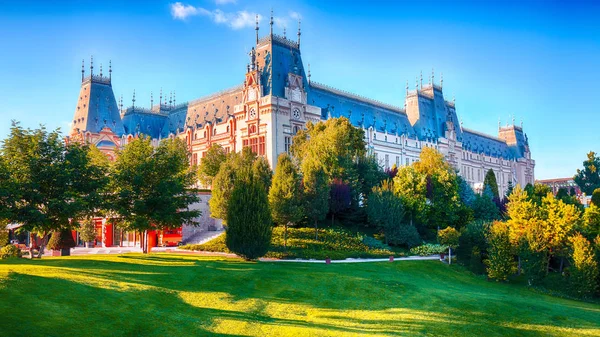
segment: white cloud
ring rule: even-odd
[[[215,0],[215,2],[217,5],[234,4],[238,1],[236,0]]]
[[[273,20],[276,27],[281,28],[288,27],[288,19],[285,17],[273,17]]]
[[[302,17],[300,13],[293,11],[292,10],[289,14],[290,18],[291,18],[297,21],[301,19]]]
[[[185,20],[192,16],[205,16],[210,18],[214,22],[218,24],[223,24],[233,29],[240,29],[248,27],[254,27],[257,14],[246,11],[229,12],[225,12],[219,9],[216,9],[212,11],[199,7],[195,7],[191,5],[186,5],[179,2],[177,2],[170,5],[173,19],[180,20]],[[263,16],[258,15],[259,23]]]

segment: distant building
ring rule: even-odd
[[[463,127],[458,118],[454,102],[445,100],[442,89],[443,79],[436,85],[432,73],[429,84],[423,85],[422,75],[414,90],[410,90],[407,83],[404,108],[384,103],[311,81],[310,66],[306,70],[300,52],[300,28],[296,40],[273,34],[273,24],[271,19],[270,33],[259,39],[257,24],[255,45],[252,49],[243,82],[237,86],[188,102],[176,104],[175,95],[163,96],[161,91],[157,104],[152,103],[149,109],[136,106],[135,93],[130,107],[124,108],[121,99],[118,104],[112,89],[112,68],[107,76],[93,73],[93,62],[87,78],[82,65],[82,84],[74,117],[68,140],[93,143],[114,159],[114,151],[140,135],[150,136],[155,144],[167,137],[180,137],[186,141],[192,154],[190,164],[198,165],[211,144],[220,144],[227,152],[240,151],[244,147],[249,147],[257,154],[266,158],[273,168],[280,153],[289,151],[294,135],[308,123],[336,117],[346,117],[357,127],[365,130],[365,140],[368,150],[376,156],[383,168],[408,165],[418,160],[422,148],[431,147],[440,151],[466,181],[474,188],[482,185],[486,172],[491,168],[495,174],[502,196],[510,185],[533,183],[535,163],[531,156],[527,137],[521,126],[511,125],[499,126],[498,135],[492,136]]]
[[[535,183],[543,184],[551,188],[554,195],[556,195],[559,189],[562,188],[566,189],[566,191],[570,193],[571,189],[574,189],[577,196],[582,195],[581,191],[579,187],[575,182],[572,177],[567,178],[556,178],[550,179],[536,180]]]

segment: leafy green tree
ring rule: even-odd
[[[570,284],[573,294],[582,298],[592,297],[598,288],[598,282],[599,270],[597,262],[594,258],[594,249],[588,240],[580,234],[578,234],[570,238],[572,248],[571,261],[572,265],[570,279]]]
[[[591,241],[600,234],[600,208],[594,204],[589,204],[591,205],[585,209],[582,219],[580,231],[587,239]]]
[[[439,243],[443,245],[447,245],[449,250],[449,264],[451,264],[452,258],[452,249],[457,247],[459,244],[460,232],[455,229],[456,228],[450,227],[445,228],[445,229],[438,231],[438,239]]]
[[[89,157],[89,147],[78,143],[65,144],[58,130],[48,132],[43,126],[38,129],[24,129],[18,122],[13,122],[9,137],[3,141],[1,150],[3,164],[8,169],[10,181],[1,183],[10,185],[10,198],[4,198],[3,203],[10,202],[11,206],[5,217],[12,222],[23,223],[22,229],[43,238],[38,257],[42,256],[50,232],[77,228],[79,220],[87,217],[96,212],[104,197],[102,191],[106,181],[105,169],[94,164]],[[34,257],[33,250],[29,256]],[[35,240],[31,240],[33,246]]]
[[[595,189],[600,188],[600,157],[596,155],[596,153],[592,151],[587,154],[587,159],[583,163],[583,169],[577,169],[577,173],[574,177],[575,183],[580,187],[581,191],[587,195],[591,195]]]
[[[472,207],[474,202],[475,202],[476,196],[473,190],[469,185],[461,176],[457,175],[457,180],[459,197],[462,203],[468,207]]]
[[[562,200],[569,196],[567,189],[563,187],[560,187],[557,192],[555,197],[559,200]]]
[[[111,177],[112,203],[115,214],[113,221],[117,222],[124,229],[138,231],[144,234],[144,254],[148,251],[147,231],[155,229],[161,230],[176,228],[185,223],[197,226],[195,219],[201,214],[198,210],[190,210],[189,206],[199,200],[196,191],[193,187],[196,181],[196,171],[189,164],[189,154],[186,143],[179,139],[168,139],[161,141],[156,149],[152,146],[150,138],[137,138],[130,142],[118,154]]]
[[[427,189],[427,178],[425,174],[419,172],[412,166],[402,166],[394,179],[394,187],[395,193],[399,196],[403,203],[406,219],[406,221],[412,226],[425,221],[426,217],[426,211],[428,206],[426,197]]]
[[[289,225],[293,226],[302,220],[304,216],[304,209],[301,185],[301,180],[296,168],[289,156],[285,152],[279,155],[271,188],[268,197],[272,218],[276,223],[284,225],[284,248],[287,249],[287,230]]]
[[[402,238],[396,237],[400,227],[403,226],[402,222],[404,215],[404,211],[402,205],[402,200],[393,191],[393,185],[390,180],[386,180],[378,187],[374,187],[369,198],[369,203],[367,209],[368,219],[371,224],[382,229],[385,235],[386,244],[389,244],[391,240],[394,243],[398,243],[402,242]]]
[[[493,170],[489,169],[486,174],[484,180],[484,189],[486,185],[490,187],[493,194],[493,198],[491,199],[495,198],[499,199],[500,198],[496,176]]]
[[[463,224],[458,223],[461,207],[456,173],[453,167],[446,161],[441,153],[432,148],[426,147],[421,152],[419,161],[413,164],[416,171],[426,176],[429,187],[426,195],[428,202],[426,223],[430,233],[434,235],[437,228],[443,228],[449,225],[453,227],[461,227]]]
[[[480,221],[475,221],[468,224],[460,230],[461,234],[459,238],[459,244],[456,251],[458,262],[468,267],[473,273],[482,274],[485,272],[485,265],[482,263],[487,256],[487,244],[485,236],[488,231],[491,223]]]
[[[229,205],[227,212],[227,230],[225,239],[227,248],[233,252],[248,260],[253,260],[263,256],[267,253],[269,248],[272,234],[272,222],[268,199],[266,192],[262,183],[252,177],[248,179],[238,181],[231,194]]]
[[[514,274],[516,268],[513,256],[513,249],[510,241],[510,228],[506,223],[497,221],[490,226],[490,229],[486,236],[488,248],[488,258],[484,261],[487,267],[487,273],[489,278],[501,281],[506,281],[510,275]]]
[[[268,195],[271,185],[273,173],[271,169],[267,160],[263,157],[257,157],[254,161],[252,165],[252,172],[254,177],[265,189]]]
[[[318,221],[322,221],[326,216],[329,210],[329,185],[326,174],[320,167],[311,165],[305,161],[303,172],[303,191],[305,210],[304,212],[309,219],[313,222],[315,229],[315,239],[318,239]]]
[[[198,177],[201,184],[205,186],[212,186],[212,182],[217,174],[222,163],[226,161],[227,155],[225,151],[221,145],[213,143],[209,148],[205,154],[203,158],[202,157],[198,166]]]
[[[593,191],[591,199],[591,203],[595,205],[600,207],[600,188],[598,188]]]

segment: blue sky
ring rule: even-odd
[[[110,59],[113,66],[113,86],[116,96],[123,94],[125,104],[131,104],[132,92],[136,91],[136,105],[149,106],[151,90],[156,103],[160,87],[164,92],[175,91],[179,103],[242,83],[247,61],[247,52],[254,44],[254,14],[261,15],[261,35],[268,33],[268,13],[273,7],[277,23],[274,32],[281,34],[285,25],[289,36],[295,37],[298,17],[302,19],[302,61],[311,64],[312,80],[392,104],[403,105],[406,82],[414,89],[415,79],[422,70],[425,83],[434,67],[437,82],[443,72],[445,98],[456,97],[457,113],[467,127],[496,135],[499,118],[503,125],[514,117],[517,124],[523,121],[536,165],[536,179],[572,176],[590,150],[600,152],[600,27],[597,23],[600,5],[585,2],[515,1],[506,3],[413,1],[277,1],[215,0],[166,1],[112,2],[108,1],[4,2],[0,1],[0,138],[7,136],[12,118],[21,121],[24,126],[35,127],[41,123],[50,128],[60,127],[66,132],[75,108],[80,82],[82,58],[89,67],[89,55],[94,55],[96,72],[102,62],[105,73]]]

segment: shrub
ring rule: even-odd
[[[448,246],[454,248],[459,245],[459,240],[460,234],[456,229],[451,227],[448,227],[438,232],[438,240],[440,244]]]
[[[1,259],[14,258],[18,258],[22,256],[21,251],[21,250],[14,245],[10,244],[5,246],[0,249],[0,257]]]
[[[9,244],[9,231],[7,230],[0,230],[0,247],[3,247]]]
[[[598,288],[597,280],[599,271],[597,263],[594,258],[594,251],[589,241],[580,234],[577,234],[571,238],[572,249],[573,249],[571,257],[572,262],[572,266],[570,278],[570,287],[573,294],[578,297],[585,298],[592,296]]]
[[[421,256],[427,256],[437,254],[441,254],[446,252],[448,248],[448,246],[437,244],[428,244],[430,243],[411,248],[410,251],[413,254]]]
[[[507,224],[503,222],[495,221],[486,236],[488,247],[488,258],[484,261],[487,266],[487,273],[490,278],[501,281],[506,281],[511,274],[514,274],[516,268],[509,236],[509,228]]]
[[[95,225],[93,221],[94,220],[89,219],[82,223],[79,229],[79,232],[81,240],[85,242],[91,242],[95,240],[96,236],[96,232]]]
[[[58,232],[53,232],[52,236],[47,245],[48,250],[49,249],[57,250],[62,249],[71,248],[77,246],[73,238],[70,230],[65,229]]]
[[[361,239],[362,243],[363,243],[368,247],[374,249],[389,249],[389,246],[377,239],[366,235],[363,235]]]
[[[266,191],[259,181],[251,178],[250,179],[238,182],[232,193],[228,202],[229,206],[227,212],[227,221],[226,244],[229,250],[248,260],[252,260],[264,256],[268,251],[272,234],[272,221]]]
[[[600,188],[598,188],[593,191],[591,199],[591,203],[598,207],[600,207]]]
[[[389,242],[395,245],[405,246],[409,248],[414,247],[422,243],[421,238],[415,226],[407,224],[401,224],[393,229],[389,234],[391,237]]]

